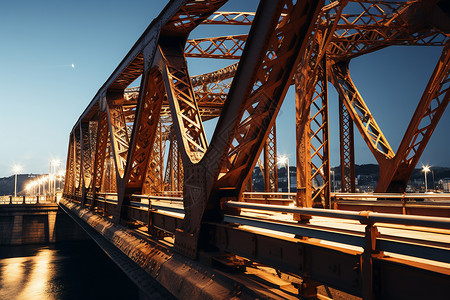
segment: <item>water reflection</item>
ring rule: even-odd
[[[29,299],[38,300],[43,299],[47,300],[58,299],[139,299],[138,290],[113,262],[108,259],[90,240],[85,242],[69,243],[47,246],[22,246],[8,247],[0,246],[0,299]]]

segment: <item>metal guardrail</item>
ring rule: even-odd
[[[443,243],[439,246],[433,246],[417,243],[409,243],[382,237],[373,236],[361,233],[347,233],[339,232],[328,229],[327,230],[312,228],[299,224],[290,224],[260,219],[226,215],[224,219],[225,222],[233,223],[292,234],[299,236],[305,236],[365,248],[372,243],[371,239],[375,238],[376,240],[374,251],[384,251],[446,263],[450,263],[450,243]],[[410,226],[417,226],[450,230],[450,218],[388,214],[370,212],[368,211],[359,212],[347,211],[339,211],[326,209],[304,208],[257,204],[229,201],[225,205],[235,208],[287,213],[343,219],[354,220],[375,230],[375,223],[392,224]]]
[[[356,220],[363,224],[385,223],[401,225],[405,225],[429,227],[446,229],[450,229],[450,218],[445,218],[421,216],[417,216],[376,213],[368,211],[361,212],[345,211],[340,211],[327,209],[307,208],[290,207],[282,206],[258,204],[247,203],[230,201],[225,204],[230,207],[251,209],[298,214],[310,216],[317,216],[343,219]]]
[[[417,199],[421,200],[425,199],[434,200],[446,200],[450,201],[450,193],[401,193],[403,194],[397,193],[332,193],[331,197],[335,199],[350,200],[375,199],[373,200],[382,199]]]
[[[450,230],[450,218],[378,213],[367,211],[360,212],[311,208],[301,208],[282,205],[277,205],[230,201],[225,205],[234,208],[312,216],[351,220],[356,221],[376,231],[376,224],[380,223],[443,229]],[[232,215],[224,215],[224,222],[255,227],[261,229],[308,237],[348,245],[360,247],[364,249],[371,244],[374,237],[366,232],[334,230],[318,228],[310,225],[274,220]],[[417,240],[413,243],[406,242],[383,236],[375,236],[375,245],[373,251],[383,251],[427,259],[439,262],[450,263],[450,243],[437,243],[433,245]],[[158,214],[173,213],[184,215],[184,210],[182,203],[183,197],[144,195],[132,195],[132,200],[129,207],[146,213],[150,209]],[[97,196],[96,201],[116,205],[117,203],[116,194],[102,194]],[[296,193],[278,193],[277,196],[290,197]],[[371,198],[379,198],[379,194],[370,194]],[[391,194],[395,197],[404,199],[407,195],[401,197],[397,194]],[[391,195],[382,194],[384,198],[391,197]],[[424,195],[413,195],[417,198]]]
[[[0,196],[0,205],[20,205],[35,204],[48,203],[52,203],[56,202],[52,197],[42,196],[31,197],[27,196],[20,196],[16,197],[12,196]]]
[[[211,232],[210,243],[222,251],[244,257],[250,260],[307,278],[333,284],[338,289],[360,296],[365,287],[379,281],[380,275],[389,272],[390,276],[401,278],[428,276],[430,271],[437,274],[430,282],[439,288],[445,287],[450,263],[450,241],[446,242],[445,237],[450,235],[450,218],[442,218],[408,215],[309,208],[301,208],[283,205],[273,205],[262,203],[229,201],[224,204],[234,211],[242,210],[239,215],[224,215],[223,222],[204,223]],[[133,195],[127,207],[127,221],[148,226],[148,232],[156,238],[168,235],[174,236],[183,223],[184,213],[182,197],[162,196]],[[94,211],[106,216],[118,203],[116,194],[102,194],[93,199],[88,197]],[[344,222],[345,226],[333,226],[337,223],[321,223],[322,219],[312,219],[310,223],[300,223],[285,218],[286,214],[300,215],[349,220],[354,222]],[[422,236],[403,236],[403,226],[421,226],[434,229],[422,229],[426,234]],[[427,240],[428,234],[434,234],[435,239]],[[423,231],[419,227],[415,227],[410,230]],[[277,219],[277,213],[282,217],[285,221]],[[377,269],[379,273],[373,273],[373,268]]]

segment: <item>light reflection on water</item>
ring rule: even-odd
[[[49,246],[33,245],[8,247],[0,246],[0,299],[36,300],[71,299],[139,299],[138,290],[113,262],[102,253],[91,240],[82,242],[68,243]]]

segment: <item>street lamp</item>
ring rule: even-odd
[[[425,184],[425,193],[427,193],[427,172],[431,171],[430,170],[429,166],[423,166],[422,171],[424,172]]]
[[[335,174],[334,170],[330,170],[331,175],[332,173],[332,177],[333,185],[332,183],[333,192],[335,192]]]
[[[53,194],[56,194],[56,180],[55,182],[56,176],[56,168],[61,164],[61,160],[57,159],[53,159],[51,160],[50,160],[49,179],[49,193],[51,196],[52,192],[52,188],[53,190]],[[52,164],[53,166],[53,173],[52,172]],[[52,173],[53,174],[55,174],[53,177]]]
[[[287,168],[287,177],[288,189],[288,193],[290,193],[290,180],[289,163],[289,159],[287,155],[282,155],[277,158],[278,163],[282,164],[280,165],[285,165]]]
[[[17,174],[21,172],[23,168],[22,167],[22,166],[16,164],[16,165],[13,166],[13,169],[12,169],[15,175],[15,189],[14,196],[16,199],[17,195]]]
[[[61,185],[62,177],[65,176],[65,170],[61,170],[58,172],[59,182],[59,190],[61,190]]]

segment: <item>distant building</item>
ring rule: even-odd
[[[439,181],[443,182],[441,184],[443,188],[443,192],[445,193],[449,193],[450,191],[450,178],[444,178]]]

